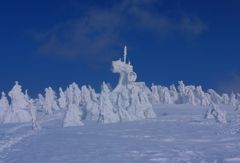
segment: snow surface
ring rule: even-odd
[[[234,119],[237,118],[235,108],[228,105],[218,105],[218,107],[227,112],[227,124],[216,123],[214,119],[209,120],[204,118],[205,113],[211,108],[183,104],[174,105],[159,105],[153,106],[158,117],[151,119],[147,119],[139,121],[109,124],[102,124],[88,120],[84,121],[85,126],[64,128],[62,126],[62,120],[64,115],[61,111],[52,115],[44,115],[41,122],[42,130],[32,130],[32,123],[18,124],[4,124],[0,125],[0,162],[3,163],[59,163],[102,162],[106,163],[119,162],[139,163],[146,162],[171,162],[175,163],[180,162],[207,162],[240,162],[240,137],[239,133],[232,133],[231,128],[236,125]]]

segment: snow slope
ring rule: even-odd
[[[93,121],[85,121],[85,126],[64,128],[62,126],[62,119],[64,115],[60,114],[55,114],[53,118],[46,117],[42,124],[42,130],[37,131],[33,131],[29,123],[16,125],[10,124],[0,125],[0,163],[67,163],[94,163],[102,162],[106,163],[119,162],[139,163],[144,162],[168,162],[172,163],[183,162],[208,162],[240,162],[240,135],[231,133],[232,123],[229,121],[235,118],[235,110],[229,106],[220,105],[220,108],[227,111],[228,124],[221,124],[217,123],[213,120],[204,119],[204,115],[209,108],[189,105],[158,105],[153,108],[157,114],[157,118],[139,121],[109,124],[100,124]]]

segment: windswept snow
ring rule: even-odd
[[[3,132],[0,137],[1,141],[1,147],[0,156],[2,162],[14,163],[25,162],[34,162],[38,163],[47,162],[56,163],[102,162],[128,162],[132,163],[151,162],[216,162],[238,162],[240,155],[240,139],[239,134],[233,134],[230,132],[229,125],[216,123],[215,120],[208,120],[204,119],[204,113],[210,108],[202,107],[194,107],[191,105],[158,105],[154,107],[157,114],[157,118],[143,121],[98,125],[92,121],[86,121],[84,126],[80,127],[62,128],[61,123],[61,116],[56,116],[56,118],[42,123],[42,130],[38,131],[32,131],[30,126],[26,125],[19,128],[15,129],[15,125],[6,126],[4,125],[0,127]],[[228,114],[227,118],[230,119],[235,116],[234,108],[223,105],[219,106],[223,110],[227,110]]]

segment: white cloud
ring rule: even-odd
[[[157,7],[162,5],[159,1],[153,0],[134,0],[132,1],[124,0],[115,4],[108,8],[98,8],[96,7],[89,9],[87,13],[77,19],[55,25],[55,26],[45,32],[39,32],[35,34],[35,39],[39,41],[41,45],[38,49],[39,54],[53,55],[70,58],[80,57],[85,60],[101,61],[110,60],[113,58],[112,54],[116,54],[115,49],[120,47],[124,42],[124,35],[130,31],[137,31],[138,29],[142,29],[146,32],[153,32],[157,34],[174,32],[185,33],[193,35],[197,35],[207,29],[207,26],[197,17],[182,15],[173,18],[158,11],[160,9]]]

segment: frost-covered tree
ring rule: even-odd
[[[110,123],[119,122],[120,120],[118,114],[117,114],[113,111],[114,109],[113,110],[113,105],[110,99],[110,91],[107,85],[105,84],[107,83],[103,83],[101,89],[99,109],[100,111],[99,118],[99,122],[106,123]]]
[[[76,105],[80,106],[82,103],[82,93],[80,89],[76,83],[75,82],[71,84],[70,87],[72,87],[73,95],[73,101]]]
[[[162,99],[164,104],[173,104],[173,103],[170,93],[169,94],[169,89],[167,87],[163,87],[162,92],[163,90],[163,98]]]
[[[45,109],[43,107],[45,99],[44,98],[42,94],[38,94],[38,98],[36,100],[35,107],[36,105],[37,109],[42,109],[40,110]]]
[[[41,128],[40,124],[37,118],[37,110],[34,104],[34,102],[31,98],[31,100],[29,100],[28,109],[29,107],[32,119],[32,126],[33,130],[40,130]]]
[[[11,99],[11,108],[14,110],[21,109],[25,109],[28,104],[28,101],[27,100],[29,99],[25,98],[29,96],[27,95],[25,95],[22,91],[22,89],[18,82],[15,82],[15,84],[11,91],[8,94]]]
[[[137,87],[133,87],[130,91],[130,101],[129,101],[130,103],[128,108],[127,109],[130,115],[131,115],[131,119],[132,121],[137,120],[143,119],[145,118],[144,113],[144,111],[141,106],[140,101],[139,95],[139,91]]]
[[[96,94],[95,90],[90,87],[89,89],[90,93],[90,99],[91,99],[90,103],[87,104],[87,108],[89,115],[92,120],[98,120],[99,114],[99,103],[98,94]]]
[[[197,99],[196,90],[195,86],[191,85],[187,86],[184,86],[184,84],[180,82],[180,88],[182,87],[184,87],[184,89],[183,90],[185,91],[180,91],[183,93],[180,94],[180,98],[183,104],[184,103],[194,105],[196,105],[199,100]],[[178,89],[180,90],[182,89],[180,89]]]
[[[201,86],[197,86],[195,91],[196,97],[198,100],[197,101],[199,105],[203,106],[207,106],[211,103],[210,102],[205,92],[203,91]]]
[[[152,104],[159,104],[160,103],[158,91],[158,87],[154,85],[152,85],[151,88],[152,93],[151,94],[151,100]]]
[[[9,102],[4,92],[2,92],[2,95],[0,101],[0,122],[1,124],[4,119],[6,113],[9,109]]]
[[[227,122],[226,116],[226,112],[217,107],[214,103],[211,103],[211,108],[208,110],[207,111],[205,115],[205,118],[208,119],[215,119],[215,121],[219,123],[226,124]]]
[[[17,123],[30,122],[31,120],[31,116],[29,110],[27,106],[28,106],[29,99],[28,98],[27,99],[28,95],[26,95],[22,92],[22,88],[21,87],[18,83],[19,82],[15,82],[15,84],[11,91],[8,94],[11,100],[10,108],[7,112],[4,118],[4,123]]]
[[[144,83],[140,83],[142,84],[131,84],[130,83],[128,87],[119,87],[118,91],[114,91],[112,95],[117,96],[116,103],[117,112],[121,121],[132,121],[144,119],[148,118],[152,118],[156,116],[153,110],[149,97],[151,93],[146,87]]]
[[[178,93],[176,88],[174,84],[172,84],[171,86],[170,84],[169,91],[170,95],[173,103],[177,103],[178,101]]]
[[[222,103],[226,105],[229,104],[229,99],[230,101],[228,94],[224,93],[222,95]]]
[[[233,106],[234,107],[236,107],[238,103],[237,98],[236,100],[236,95],[232,92],[230,96],[229,104]]]
[[[72,83],[74,84],[69,85],[65,92],[67,106],[69,104],[76,104],[79,108],[82,104],[83,105],[82,93],[77,84],[76,83]]]
[[[148,97],[148,93],[141,88],[139,94],[140,104],[140,108],[142,108],[144,113],[144,117],[147,118],[152,118],[156,117],[156,116],[155,112],[154,112],[151,104]],[[171,103],[170,101],[169,103]]]
[[[179,98],[179,103],[183,103],[182,104],[187,102],[186,92],[186,88],[184,83],[182,82],[184,81],[178,81],[179,86],[178,84]]]
[[[85,103],[90,100],[90,92],[86,85],[83,85],[81,88],[82,93],[81,91],[82,95],[82,98]]]
[[[128,91],[126,87],[119,87],[119,91],[113,93],[116,97],[117,95],[117,99],[116,103],[117,111],[119,115],[120,121],[129,121],[133,119],[131,118],[133,118],[131,114],[129,114],[128,109],[128,108],[130,104],[129,98]]]
[[[158,86],[158,91],[159,95],[160,103],[165,104],[172,104],[173,103],[171,97],[171,96],[167,87],[162,86]]]
[[[87,118],[91,119],[92,118],[91,115],[92,104],[91,95],[90,91],[87,86],[86,87],[85,85],[81,87],[81,91],[82,101],[84,107],[82,108],[86,109],[84,111],[84,115],[85,115],[84,119]]]
[[[54,113],[52,112],[59,110],[59,108],[57,104],[57,99],[56,95],[54,91],[51,87],[47,88],[45,90],[45,96],[43,104],[43,106],[46,111],[46,113],[51,115],[52,114]]]
[[[73,104],[74,102],[74,91],[72,85],[68,85],[70,86],[67,88],[65,93],[66,95],[67,104]]]
[[[63,127],[78,126],[80,126],[84,125],[82,121],[83,114],[83,110],[81,109],[82,103],[82,93],[77,84],[75,83],[74,83],[70,85],[69,86],[66,90],[65,93],[66,106],[67,110],[66,109],[63,125]]]
[[[211,102],[215,103],[216,104],[221,104],[222,102],[222,97],[216,92],[212,89],[209,89],[208,92],[210,96],[211,100]]]
[[[193,105],[195,105],[195,96],[192,89],[187,89],[186,93],[187,95],[187,103]]]
[[[65,94],[62,89],[63,88],[59,88],[59,96],[58,103],[60,108],[62,109],[66,109],[67,105],[67,99]]]
[[[70,103],[67,110],[65,114],[63,125],[63,127],[81,126],[83,126],[84,125],[81,119],[81,113],[79,109],[79,106],[78,105],[74,103]]]

